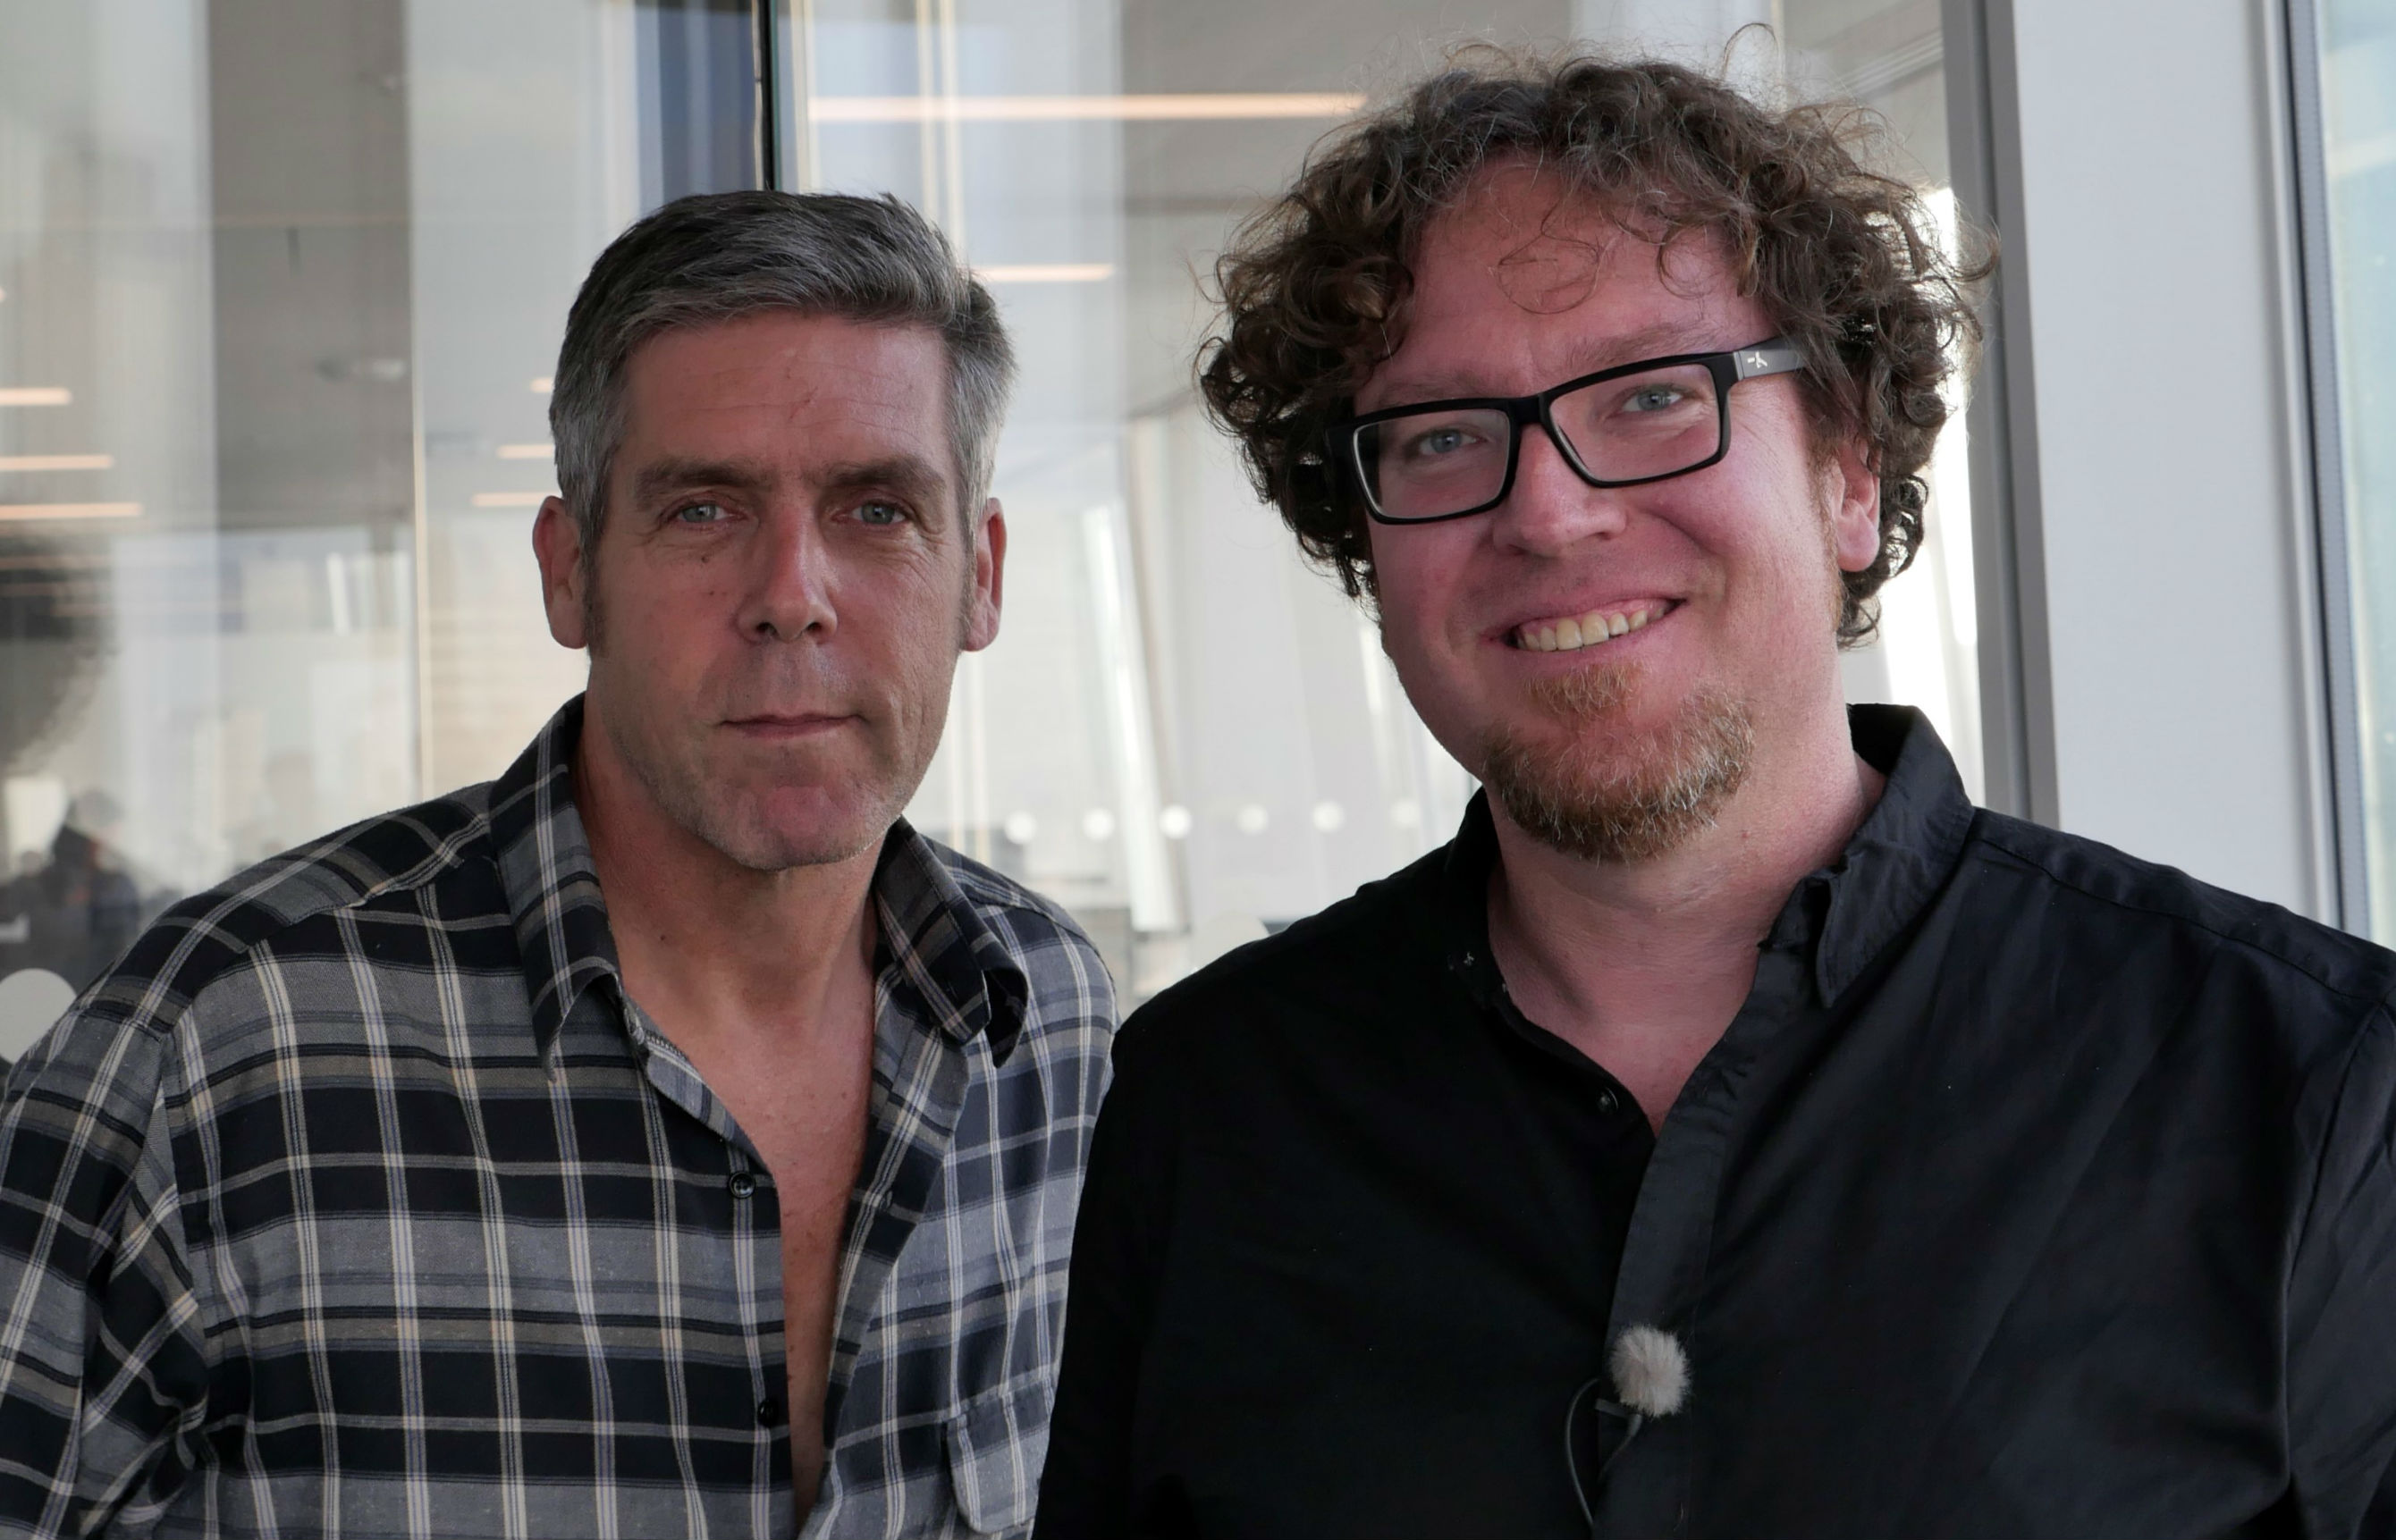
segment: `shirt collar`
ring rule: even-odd
[[[1975,815],[1950,755],[1923,714],[1909,706],[1859,705],[1849,707],[1851,734],[1857,754],[1886,777],[1880,800],[1848,843],[1838,865],[1808,880],[1825,885],[1829,902],[1816,935],[1815,962],[1817,988],[1824,1002],[1834,1002],[1926,907],[1954,871]],[[1798,896],[1792,896],[1790,910],[1804,912]],[[1784,911],[1781,924],[1791,923],[1792,913]]]
[[[582,990],[597,978],[619,978],[619,964],[585,830],[574,800],[573,761],[583,722],[583,700],[579,695],[557,711],[511,767],[492,786],[489,815],[494,849],[524,967],[536,1045],[544,1060]]]
[[[1858,704],[1848,709],[1855,751],[1887,778],[1881,797],[1833,866],[1808,875],[1793,891],[1765,942],[1767,948],[1813,946],[1816,985],[1824,1002],[1837,999],[1929,902],[1953,871],[1975,813],[1950,755],[1923,713],[1910,707]],[[1485,791],[1476,793],[1443,861],[1439,924],[1448,966],[1480,1002],[1488,1003],[1504,990],[1487,940],[1487,882],[1498,851]]]
[[[491,790],[489,819],[500,876],[522,958],[536,1044],[544,1060],[582,990],[597,979],[621,977],[586,832],[574,800],[573,763],[584,719],[581,696],[564,705]],[[895,966],[924,1016],[959,1042],[987,1032],[994,1057],[1003,1063],[1020,1030],[1029,992],[1028,981],[1001,939],[985,923],[939,851],[901,819],[886,834],[873,881],[882,936],[877,966]]]
[[[984,1034],[996,1062],[1005,1063],[1019,1034],[1029,997],[1029,981],[1005,944],[982,919],[978,909],[961,885],[949,855],[916,832],[902,817],[886,835],[873,883],[881,930],[880,953],[912,988],[933,1023],[958,1043]]]

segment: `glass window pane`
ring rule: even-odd
[[[581,659],[548,640],[527,541],[533,511],[551,485],[545,393],[567,303],[598,248],[642,209],[681,191],[752,182],[756,161],[751,14],[745,0],[0,0],[0,1060],[12,1056],[161,905],[259,858],[365,816],[499,771],[581,679]]]
[[[1498,0],[1494,4],[1180,4],[1153,0],[792,0],[792,186],[898,193],[932,212],[994,286],[1023,354],[1024,380],[1003,444],[997,484],[1011,526],[1006,620],[999,644],[961,669],[949,736],[911,814],[920,825],[1061,898],[1089,928],[1135,1000],[1237,943],[1315,910],[1447,839],[1471,785],[1413,716],[1367,620],[1330,580],[1310,570],[1196,405],[1191,357],[1211,319],[1205,281],[1232,226],[1295,174],[1309,146],[1378,90],[1424,71],[1459,37],[1534,44],[1576,36],[1713,63],[1746,23],[1773,25],[1733,49],[1734,70],[1761,88],[1857,92],[1889,117],[1889,163],[1933,190],[1946,179],[1937,5],[1871,0]],[[1914,570],[1888,589],[1883,641],[1851,663],[1852,693],[1923,704],[1978,785],[1978,734],[1968,519],[1960,424],[1934,472],[1933,538]]]
[[[2323,0],[2318,8],[2330,266],[2346,507],[2323,514],[2348,520],[2372,931],[2384,943],[2396,936],[2396,435],[2388,431],[2396,411],[2396,0]]]
[[[1964,381],[1959,372],[1950,391],[1950,414],[1928,469],[1924,538],[1910,569],[1883,589],[1878,637],[1845,659],[1850,699],[1898,701],[1923,709],[1953,754],[1970,795],[1979,801],[1984,788],[1967,432],[1963,414]],[[1961,254],[1956,205],[1950,185],[1941,7],[1923,0],[1782,0],[1777,20],[1787,41],[1785,77],[1801,95],[1845,97],[1870,108],[1884,126],[1882,168],[1923,187],[1931,214],[1950,256]]]
[[[547,634],[526,536],[551,478],[544,395],[567,301],[601,245],[638,213],[680,192],[752,182],[760,164],[747,0],[0,0],[0,1058],[11,1055],[157,907],[275,850],[502,768],[583,671]],[[923,827],[1058,895],[1085,919],[1137,998],[1239,941],[1312,910],[1444,840],[1471,788],[1411,714],[1365,618],[1296,551],[1195,405],[1191,357],[1210,318],[1202,282],[1231,228],[1369,92],[1430,67],[1457,37],[1657,45],[1712,59],[1744,22],[1772,21],[1785,47],[1744,40],[1735,58],[1757,81],[1857,90],[1888,113],[1908,174],[1944,179],[1936,6],[1857,0],[1525,0],[1205,6],[1134,0],[778,0],[792,107],[778,147],[791,184],[895,192],[934,213],[998,290],[1026,359],[999,476],[1015,537],[1005,636],[961,670],[949,737],[912,814]],[[1856,663],[1857,688],[1923,703],[1976,773],[1966,509],[1943,453],[1925,560],[1889,591],[1884,644]]]

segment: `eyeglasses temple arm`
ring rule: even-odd
[[[1743,380],[1767,375],[1793,372],[1803,368],[1805,362],[1803,352],[1796,345],[1784,339],[1773,339],[1751,347],[1736,350],[1732,355],[1737,378]]]

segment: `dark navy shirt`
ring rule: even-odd
[[[1763,944],[1751,993],[1654,1136],[1621,1084],[1513,1007],[1487,954],[1485,894],[1497,847],[1481,804],[1449,847],[1159,996],[1121,1034],[1078,1226],[1062,1376],[1037,1533],[1041,1539],[1585,1536],[1575,1464],[1603,1535],[1731,1540],[2196,1540],[2196,1536],[2396,1535],[2396,1164],[2391,1163],[2396,958],[2374,946],[2084,841],[1973,808],[1928,724],[1911,711],[1863,707],[1853,715],[1857,750],[1889,777],[1883,798],[1836,865],[1801,882]],[[1690,1361],[1687,1403],[1625,1441],[1619,1419],[1566,1414],[1631,1324],[1674,1333]]]

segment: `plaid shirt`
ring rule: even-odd
[[[569,774],[579,705],[568,705],[502,779],[373,821],[259,868],[168,911],[10,1075],[0,1111],[0,1534],[658,1536],[790,1535],[795,1526],[787,1427],[778,1205],[756,1151],[687,1060],[626,1000]],[[890,832],[872,887],[880,927],[871,1129],[846,1225],[826,1420],[831,1463],[807,1536],[1009,1534],[1028,1527],[1044,1457],[1070,1235],[1112,1023],[1110,981],[1088,942],[1056,908],[900,826]]]

